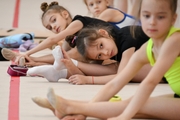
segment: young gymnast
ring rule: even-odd
[[[43,3],[41,6],[42,10],[44,11],[42,15],[42,22],[45,27],[53,32],[57,34],[58,35],[56,35],[49,37],[39,44],[39,45],[32,49],[28,51],[23,55],[16,54],[16,55],[11,51],[7,49],[5,49],[3,54],[7,55],[8,56],[17,56],[15,60],[16,63],[18,63],[20,57],[25,56],[28,62],[24,64],[31,66],[46,64],[53,64],[54,59],[53,56],[54,55],[49,55],[40,57],[39,59],[34,57],[30,57],[30,55],[34,53],[49,47],[50,46],[59,42],[59,41],[63,41],[64,38],[68,35],[77,33],[77,32],[83,28],[92,24],[108,24],[101,20],[93,18],[81,16],[79,15],[76,16],[72,19],[69,13],[66,9],[61,6],[59,6],[57,2],[52,2],[49,6],[47,3]],[[70,57],[79,61],[86,62],[83,56],[82,56],[77,52],[76,48],[74,48],[68,51],[67,52]],[[106,66],[105,68],[98,71],[102,72],[98,74],[100,75],[115,74],[117,71],[117,67],[110,67]],[[97,75],[93,70],[91,71],[89,71],[95,73],[94,75]],[[93,66],[92,64],[91,68]],[[100,66],[99,70],[101,68]]]
[[[145,43],[149,38],[143,32],[141,28],[141,26],[136,26],[138,33],[136,31],[134,38],[131,34],[130,28],[134,26],[128,26],[121,29],[116,29],[116,27],[109,25],[110,26],[98,25],[100,26],[95,25],[97,26],[92,26],[85,28],[82,29],[77,35],[77,36],[72,35],[67,37],[66,39],[72,48],[73,47],[77,47],[79,53],[87,59],[87,61],[91,61],[95,60],[100,62],[106,60],[111,59],[120,62],[119,69],[118,67],[118,72],[122,71],[123,69],[134,52],[141,47],[141,45]],[[53,65],[39,66],[35,67],[29,69],[27,73],[28,75],[32,76],[36,75],[45,77],[48,81],[52,81],[54,78],[54,82],[59,80],[61,76],[60,71],[66,67],[61,68],[63,64],[62,60],[61,62],[62,57],[57,57],[62,55],[60,47],[54,49],[52,53],[53,53],[55,60],[56,65],[54,65],[57,68],[56,71],[57,72],[53,71]],[[86,75],[100,75],[100,73],[89,72],[94,70],[96,66],[96,70],[100,70],[106,67],[106,66],[99,65],[95,64],[91,64],[79,62],[75,64],[81,71],[81,72],[74,71],[73,66],[68,62],[69,63],[65,63],[68,69],[67,73],[65,78],[69,78],[72,74],[83,73]],[[94,77],[93,83],[91,78],[89,81],[80,82],[70,78],[70,82],[74,84],[103,84],[107,83],[110,79],[114,77],[116,75],[111,75],[113,76],[104,76],[104,80],[100,79],[100,80]],[[139,72],[138,78],[133,79],[143,80],[141,79],[147,74],[151,67],[147,65],[141,72]],[[97,47],[99,49],[94,49]],[[58,52],[53,52],[56,50]],[[73,59],[73,63],[75,63],[74,61]],[[57,53],[59,54],[54,54]],[[47,67],[48,69],[45,68]],[[52,71],[54,72],[49,72]]]
[[[92,60],[103,60],[110,59],[114,60],[119,61],[119,65],[118,72],[121,72],[128,62],[130,58],[136,50],[138,50],[141,46],[143,44],[149,39],[143,32],[140,26],[136,26],[135,30],[136,28],[135,36],[133,37],[131,32],[130,31],[132,26],[125,27],[115,32],[110,32],[109,28],[101,26],[93,26],[91,27],[85,28],[81,30],[77,36],[73,36],[73,35],[67,37],[66,40],[70,45],[72,47],[76,46],[79,52],[83,56],[87,59]],[[115,74],[106,76],[85,76],[76,74],[69,77],[69,79],[70,83],[77,84],[105,84],[115,76]],[[141,82],[142,79],[146,76],[150,69],[150,65],[145,65],[141,71],[138,75],[132,79],[132,82]],[[77,67],[82,71],[82,72],[87,70],[80,68],[82,67],[78,65]],[[72,69],[72,65],[70,68],[67,67],[68,70]],[[129,55],[128,57],[126,54],[123,53],[128,53]],[[110,36],[111,39],[107,40]],[[70,64],[69,62],[68,65]]]
[[[77,101],[68,100],[56,95],[53,90],[54,89],[49,89],[47,96],[49,100],[41,98],[32,98],[35,99],[39,99],[39,103],[45,103],[51,107],[58,118],[62,118],[67,115],[81,115],[95,117],[100,119],[117,120],[123,119],[128,120],[132,118],[144,118],[167,119],[180,119],[179,113],[180,109],[180,73],[179,75],[180,67],[180,29],[178,29],[173,26],[177,16],[176,12],[177,4],[177,0],[142,0],[139,16],[142,23],[142,27],[144,32],[150,37],[149,41],[142,46],[137,52],[135,52],[126,66],[123,71],[118,74],[115,78],[105,85],[95,97],[88,103]],[[147,76],[140,85],[135,94],[129,99],[118,102],[100,102],[108,100],[120,90],[133,78],[143,65],[149,63],[153,66],[153,67]],[[165,76],[168,82],[168,83],[175,95],[168,95],[153,97],[149,97],[163,76]],[[78,119],[70,117],[71,118],[63,118],[66,119]]]
[[[96,19],[90,19],[87,17],[76,15],[72,20],[72,18],[68,10],[61,6],[59,6],[57,2],[53,2],[49,5],[46,3],[42,3],[41,8],[43,12],[42,17],[42,22],[43,26],[51,31],[57,35],[51,36],[49,37],[39,44],[38,46],[31,50],[27,51],[24,55],[16,54],[16,56],[20,56],[21,57],[16,57],[15,63],[17,63],[18,65],[19,60],[22,56],[26,57],[27,61],[30,61],[25,63],[25,64],[29,66],[35,66],[45,64],[45,63],[50,64],[50,63],[53,64],[53,56],[51,55],[44,56],[43,56],[39,58],[31,57],[30,55],[35,53],[46,48],[48,48],[57,43],[62,44],[62,42],[67,35],[75,34],[76,33],[81,29],[91,24],[97,24],[101,22]],[[70,57],[79,61],[88,62],[84,60],[84,58],[80,55],[79,55],[76,49],[70,49],[66,43],[64,43],[63,47],[66,51],[69,50],[68,53]],[[7,49],[5,49],[3,54],[5,55],[3,56],[9,56],[9,54],[13,54],[12,52]],[[104,21],[111,22],[115,22],[112,20],[107,20],[104,18],[98,18]],[[122,26],[126,26],[126,23],[127,22],[121,22]],[[131,25],[135,23],[133,22],[129,23],[127,25]],[[11,60],[12,57],[7,57],[8,60]],[[121,21],[122,19],[123,18],[118,18],[118,21]],[[126,17],[121,15],[121,17]],[[110,17],[115,17],[113,16],[112,16]],[[8,53],[7,55],[5,54]]]
[[[99,18],[97,19],[101,19],[110,23],[114,25],[115,25],[120,28],[134,24],[135,25],[139,25],[139,22],[136,21],[135,17],[132,16],[125,13],[118,9],[111,7],[110,6],[110,1],[108,0],[84,0],[84,2],[87,7],[89,11],[93,16],[94,17]]]

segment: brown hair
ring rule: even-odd
[[[169,3],[170,7],[170,8],[172,12],[172,14],[175,14],[177,9],[177,0],[165,0],[168,1],[170,4]],[[144,0],[140,0],[140,2],[139,6],[136,7],[139,8],[136,12],[137,12],[135,16],[135,19],[136,17],[137,21],[140,21],[140,14],[142,2]],[[135,38],[135,36],[136,26],[132,26],[134,27],[131,27],[131,33],[134,38]]]
[[[51,2],[48,6],[48,3],[47,2],[43,2],[40,7],[43,12],[41,19],[42,19],[45,14],[49,11],[51,10],[52,11],[57,12],[61,14],[61,12],[66,11],[68,12],[71,18],[72,18],[71,15],[67,9],[62,6],[59,5],[57,1],[55,1]]]

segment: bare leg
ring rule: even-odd
[[[88,103],[72,102],[65,99],[59,96],[55,95],[53,89],[50,89],[47,95],[48,99],[48,100],[53,107],[57,110],[60,118],[64,117],[65,115],[74,114],[82,114],[88,116],[94,117],[102,119],[106,119],[108,118],[117,116],[122,113],[122,112],[128,104],[130,99],[118,102],[104,102]],[[168,119],[180,119],[179,113],[180,109],[180,99],[175,98],[171,97],[151,97],[153,98],[149,98],[149,99],[143,107],[144,108],[141,108],[134,118],[149,118]]]
[[[138,17],[139,7],[140,9],[140,4],[141,0],[130,0],[131,2],[131,4],[127,13],[133,16]]]
[[[49,64],[53,64],[54,62],[54,58],[52,54],[47,54],[49,55],[46,55],[38,57],[34,57],[30,56],[30,58],[36,62],[40,62]]]

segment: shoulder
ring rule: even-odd
[[[112,7],[108,7],[106,10],[111,12],[114,11],[115,12],[116,11],[122,14],[124,14],[122,11],[116,8]]]
[[[86,17],[81,15],[77,15],[73,18],[73,22],[74,20],[78,20],[86,18]]]
[[[93,23],[97,23],[94,21],[100,21],[95,19],[97,18],[93,18],[88,16],[77,15],[73,18],[72,22],[76,21],[80,21],[83,25],[85,28],[88,24],[89,25]]]
[[[168,42],[175,43],[180,45],[180,30],[177,30],[177,31],[173,33],[168,37],[166,38],[165,43],[167,41]]]
[[[180,44],[180,30],[175,32],[173,34],[167,38],[166,39],[164,43],[164,45],[172,47],[178,49],[176,50],[180,50],[180,46],[179,48]]]
[[[113,17],[118,16],[122,16],[123,18],[124,14],[122,12],[117,9],[113,8],[107,8],[107,9],[103,11],[99,17],[103,17],[101,16],[105,17],[104,16],[108,17],[112,17],[113,15]]]

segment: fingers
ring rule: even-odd
[[[70,58],[66,51],[62,48],[61,48],[63,55],[65,59],[70,59]]]
[[[73,116],[67,115],[69,116],[66,116],[60,120],[75,120],[75,117]]]
[[[87,84],[84,82],[86,81],[82,79],[77,75],[72,75],[69,79],[69,83],[71,83],[76,85],[80,85]]]
[[[72,116],[68,115],[69,116],[66,116],[60,120],[86,120],[86,116],[82,115],[70,115]]]

